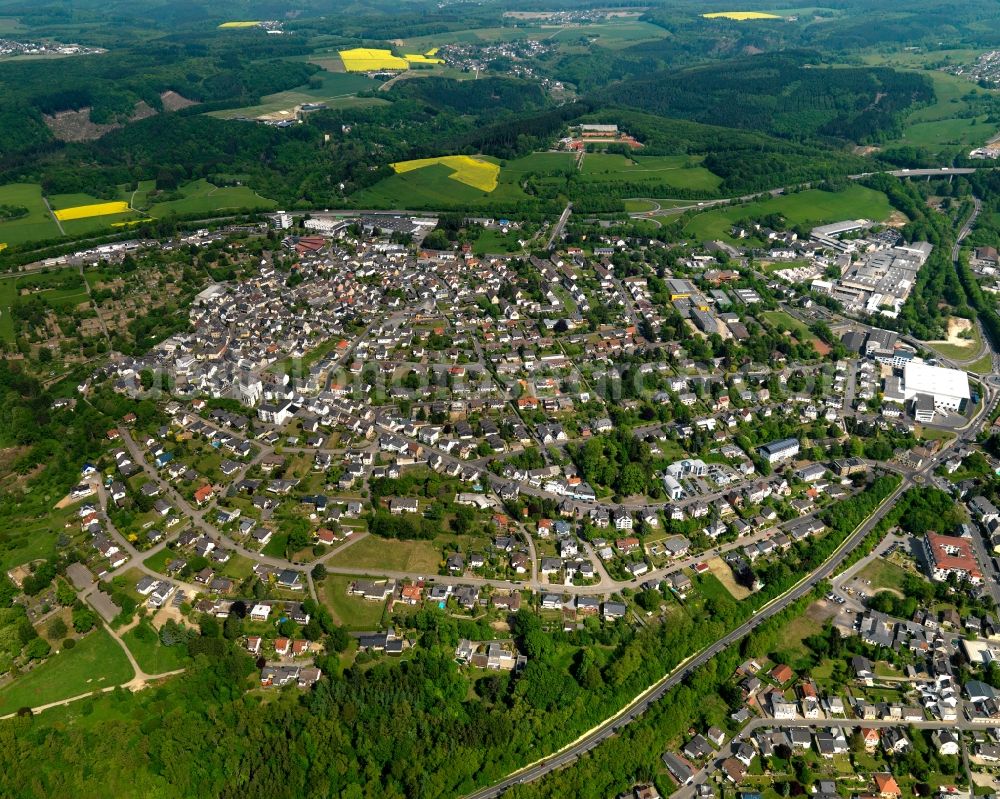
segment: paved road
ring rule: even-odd
[[[895,502],[907,488],[912,487],[912,480],[907,478],[835,552],[823,565],[787,592],[761,609],[747,621],[681,664],[678,668],[638,697],[621,711],[562,750],[509,776],[498,783],[468,795],[468,799],[491,799],[499,796],[515,785],[533,781],[575,760],[615,734],[620,727],[633,721],[667,692],[681,683],[686,677],[729,646],[737,642],[762,623],[812,591],[816,585],[830,576],[893,506]]]
[[[518,771],[498,782],[468,795],[467,799],[491,799],[501,796],[513,786],[538,779],[555,770],[571,763],[613,735],[623,726],[633,721],[653,703],[720,652],[740,640],[756,627],[810,592],[820,583],[833,575],[851,552],[858,547],[906,490],[924,483],[950,450],[946,447],[919,470],[903,477],[900,484],[862,525],[849,536],[826,562],[791,589],[762,608],[750,619],[678,666],[673,672],[648,689],[622,710],[558,752]],[[996,396],[984,399],[977,413],[956,440],[956,446],[974,439],[997,400]]]
[[[561,234],[567,222],[572,211],[572,203],[570,202],[563,211],[559,219],[552,229],[546,244],[546,249],[551,249],[555,241]]]

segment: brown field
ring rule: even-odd
[[[710,571],[724,586],[736,600],[742,600],[750,596],[752,592],[747,588],[737,583],[732,571],[726,563],[718,556],[707,561]]]

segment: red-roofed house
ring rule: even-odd
[[[779,684],[783,685],[789,682],[794,676],[792,669],[787,664],[777,664],[770,672],[770,676]]]
[[[214,495],[214,489],[211,485],[207,485],[201,487],[194,492],[194,498],[197,504],[201,505],[211,500]]]
[[[877,790],[882,799],[896,799],[902,795],[897,783],[891,773],[875,773],[873,777],[875,784]]]

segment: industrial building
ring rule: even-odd
[[[913,401],[916,410],[920,410],[922,417],[917,421],[933,421],[933,411],[963,412],[970,397],[968,376],[964,371],[930,365],[918,360],[911,360],[904,365],[902,385],[904,400],[908,402]],[[931,401],[919,400],[921,396],[929,397]]]

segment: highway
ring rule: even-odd
[[[693,200],[689,201],[685,200],[687,204],[664,209],[660,205],[658,201],[651,198],[629,198],[647,200],[657,205],[653,210],[633,212],[628,216],[638,219],[653,219],[656,215],[678,214],[693,210],[706,210],[715,206],[744,202],[779,196],[792,189],[809,189],[813,183],[806,182],[800,184],[761,191],[737,197],[714,199],[701,201]],[[923,169],[908,169],[883,172],[866,172],[846,176],[848,180],[861,180],[879,174],[888,174],[897,178],[940,177],[975,173],[977,169],[973,167],[958,168],[954,167],[940,167]]]

